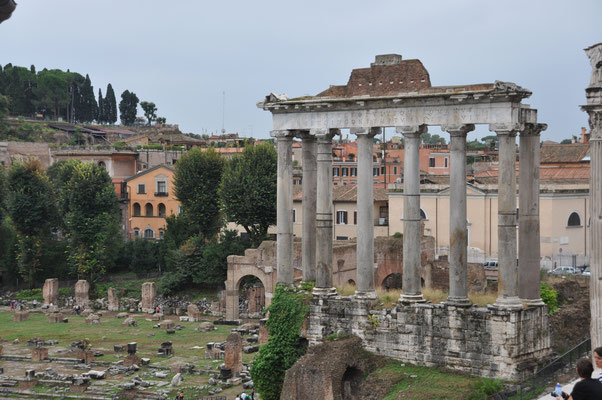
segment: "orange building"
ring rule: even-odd
[[[176,199],[174,192],[174,170],[164,165],[159,165],[137,174],[125,180],[127,188],[129,202],[128,207],[128,224],[127,229],[129,238],[159,239],[163,237],[166,225],[166,217],[173,214],[178,215],[180,204]]]

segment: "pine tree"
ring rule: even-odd
[[[104,102],[101,89],[99,87],[98,102],[98,111],[96,119],[99,124],[104,124],[105,120],[105,111]]]
[[[137,113],[137,108],[139,100],[135,93],[125,90],[121,95],[121,100],[119,104],[120,118],[123,125],[133,125],[135,121]]]
[[[111,84],[109,82],[106,92],[104,100],[105,114],[105,121],[110,124],[114,124],[117,120],[117,107],[115,95],[114,91]]]

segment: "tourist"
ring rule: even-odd
[[[597,347],[594,351],[594,360],[596,368],[601,369],[602,369],[602,347]],[[602,384],[602,372],[601,372],[598,378],[598,379]]]
[[[33,308],[35,309],[37,306],[37,300],[35,299],[33,299]]]
[[[602,385],[598,380],[590,378],[594,370],[591,362],[587,359],[581,359],[577,362],[576,371],[580,378],[580,381],[576,383],[569,397],[564,391],[561,395],[556,396],[556,398],[561,398],[571,400],[583,400],[602,399]]]
[[[14,300],[11,300],[10,303],[11,311],[14,311],[15,307],[15,303]]]
[[[156,308],[156,313],[160,313],[160,308],[158,305]]]
[[[234,399],[237,400],[241,400],[240,396],[238,396]]]

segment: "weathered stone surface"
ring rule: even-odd
[[[129,367],[135,365],[140,365],[143,363],[142,362],[141,358],[134,353],[130,353],[124,360],[124,366]]]
[[[141,295],[142,295],[141,307],[143,312],[151,313],[155,311],[154,306],[154,302],[156,295],[156,286],[154,282],[146,282],[142,284],[142,291]]]
[[[88,373],[89,376],[94,379],[104,379],[106,375],[106,371],[90,370]]]
[[[13,320],[14,322],[18,322],[25,321],[29,319],[29,312],[25,311],[15,311],[13,315]]]
[[[238,376],[242,370],[242,351],[243,343],[242,336],[237,333],[232,333],[227,337],[226,341],[224,363],[226,368],[230,369],[234,375],[234,376]]]
[[[268,329],[266,325],[267,319],[262,319],[260,322],[258,338],[258,344],[261,345],[267,343],[267,342],[269,338],[269,334]]]
[[[177,373],[172,379],[170,385],[171,387],[175,387],[180,386],[183,380],[182,375],[181,373]]]
[[[108,305],[107,307],[109,311],[118,311],[119,309],[119,300],[117,296],[117,292],[115,288],[109,288],[107,291],[107,297]]]
[[[160,327],[163,329],[172,329],[175,327],[175,323],[173,320],[169,319],[165,320],[160,323]]]
[[[118,313],[116,316],[116,318],[120,318],[118,319],[124,318],[128,318],[129,316],[129,314],[125,312],[121,312],[123,313]]]
[[[76,305],[88,307],[89,303],[89,291],[90,287],[89,283],[85,280],[78,280],[75,285],[75,301]]]
[[[56,277],[51,279],[46,279],[43,288],[43,292],[44,304],[47,305],[53,304],[56,305],[58,300],[59,285],[59,281]]]
[[[36,347],[32,349],[31,357],[33,362],[37,362],[45,360],[48,358],[48,349],[44,347]]]
[[[85,364],[89,364],[94,361],[94,351],[90,350],[80,350],[76,351],[76,357],[82,359],[84,363]]]
[[[59,323],[63,322],[64,318],[64,315],[61,313],[49,313],[48,316],[48,322],[51,323]]]
[[[201,331],[211,331],[216,329],[213,323],[209,322],[201,322],[199,325],[198,330]]]
[[[138,325],[138,323],[135,318],[129,317],[123,321],[121,325],[126,326],[130,326],[134,327]]]
[[[100,322],[100,316],[96,314],[90,314],[90,315],[86,317],[85,322],[87,324],[99,324]]]
[[[164,315],[161,313],[154,313],[151,318],[152,321],[159,321],[163,320]]]
[[[199,309],[196,305],[191,303],[192,304],[189,304],[187,308],[188,320],[192,322],[197,322],[200,320],[201,316]]]

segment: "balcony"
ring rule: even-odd
[[[375,219],[374,224],[374,226],[387,226],[389,225],[388,218],[384,217],[384,219],[383,217]]]
[[[155,197],[166,197],[168,196],[168,192],[155,192]]]

